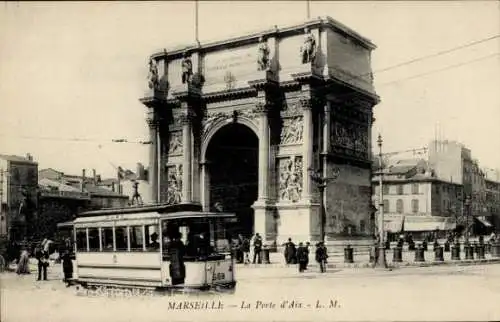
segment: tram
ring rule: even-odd
[[[225,228],[227,222],[235,220],[235,214],[202,211],[199,205],[184,204],[182,205],[165,205],[143,206],[85,212],[73,221],[75,258],[74,282],[86,288],[91,286],[144,288],[158,290],[163,290],[175,288],[204,290],[214,288],[234,289],[236,283],[234,269],[234,261]]]

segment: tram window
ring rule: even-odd
[[[98,228],[89,228],[88,232],[89,236],[89,251],[94,252],[98,251],[100,250],[99,239],[99,232]]]
[[[87,237],[86,230],[84,229],[77,229],[76,232],[76,241],[77,251],[82,252],[86,252],[87,250]]]
[[[156,225],[147,225],[149,226],[145,226],[145,236],[146,248],[151,251],[151,250],[154,251],[159,249],[159,240],[158,242],[159,237],[158,230],[158,226]]]
[[[127,238],[128,240],[127,231],[127,227],[116,227],[115,230],[116,246],[116,250],[119,251],[128,251],[128,243]]]
[[[102,243],[103,251],[113,251],[113,229],[110,227],[105,227],[107,228],[102,228]]]
[[[130,243],[131,247],[131,251],[142,251],[143,249],[144,242],[144,238],[142,230],[142,226],[133,226],[131,227],[130,228],[130,238],[131,242]]]

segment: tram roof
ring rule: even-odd
[[[206,218],[233,218],[237,216],[233,213],[212,212],[194,211],[178,211],[176,212],[163,213],[155,212],[125,213],[92,216],[88,216],[77,218],[74,220],[72,224],[80,224],[102,222],[125,221],[144,221],[168,219],[183,219]]]
[[[163,213],[168,213],[184,211],[202,211],[201,205],[197,204],[152,204],[150,205],[132,206],[120,208],[112,208],[90,211],[83,212],[78,215],[78,218],[85,217],[103,216],[107,215],[126,214],[136,214],[152,212]]]
[[[57,228],[72,227],[73,225],[73,221],[68,221],[66,222],[62,222],[57,224]]]

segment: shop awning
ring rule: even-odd
[[[396,233],[401,232],[401,231],[403,227],[403,221],[402,217],[401,219],[397,218],[399,219],[384,220],[384,230],[387,232]]]
[[[407,220],[405,224],[405,231],[411,232],[412,231],[430,231],[441,230],[441,229],[443,222],[429,221],[424,221],[420,222],[410,221]]]
[[[488,220],[480,218],[481,217],[474,217],[475,219],[486,227],[493,227],[493,226]]]

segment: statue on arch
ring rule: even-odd
[[[157,62],[153,59],[151,58],[149,61],[149,68],[148,85],[150,89],[156,89],[158,86],[159,82],[158,69]]]
[[[269,46],[262,36],[259,39],[258,53],[257,60],[258,67],[258,71],[263,71],[268,69],[270,64],[269,56],[270,52]]]
[[[301,47],[301,54],[302,64],[310,63],[313,62],[316,56],[316,41],[314,37],[310,31],[307,27],[303,30],[305,31],[304,42],[302,46]]]
[[[192,61],[190,55],[188,51],[185,51],[183,57],[182,64],[181,62],[182,74],[182,82],[183,84],[188,83],[190,82],[193,74],[193,68]]]

